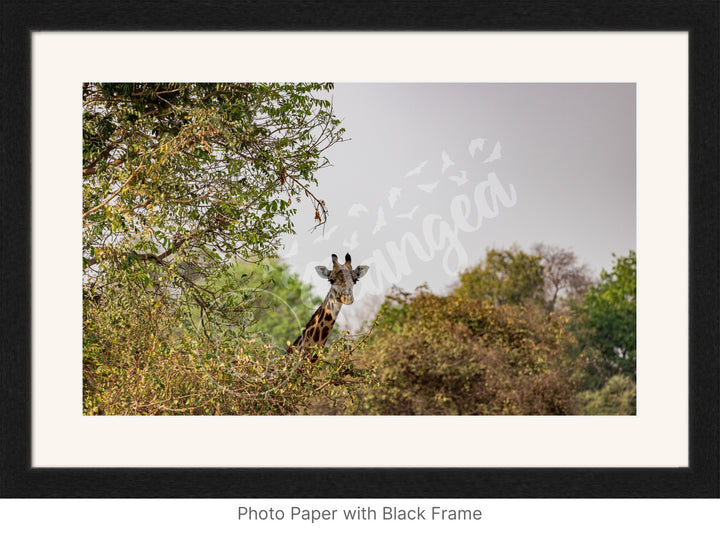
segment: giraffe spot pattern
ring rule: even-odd
[[[326,340],[329,334],[330,330],[330,326],[326,325],[323,329],[322,332],[322,336],[323,340]]]
[[[306,330],[303,337],[303,343],[306,343],[312,338],[314,330],[311,326],[310,328],[306,329]]]
[[[327,323],[333,319],[332,315],[328,310],[325,314],[325,318],[324,318]]]
[[[319,342],[320,336],[320,330],[318,329],[314,329],[313,332],[313,339],[315,342]]]

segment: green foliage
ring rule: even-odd
[[[333,114],[330,102],[316,95],[333,87],[329,84],[86,83],[83,87],[83,260],[86,292],[105,296],[112,289],[108,275],[122,271],[145,272],[145,285],[164,285],[166,289],[182,293],[203,310],[216,310],[221,302],[195,283],[200,279],[215,276],[237,258],[257,259],[274,254],[282,234],[292,232],[297,203],[306,198],[315,204],[317,222],[324,221],[325,205],[309,191],[316,182],[314,173],[328,163],[324,151],[342,139],[343,131]]]
[[[526,253],[516,246],[504,250],[489,249],[484,260],[474,267],[461,273],[459,285],[455,290],[456,295],[470,299],[476,299],[498,304],[523,304],[527,305],[541,303],[544,295],[544,287],[543,270],[540,256]]]
[[[197,326],[188,310],[166,295],[149,295],[136,285],[121,286],[116,300],[86,301],[84,309],[84,352],[83,357],[84,415],[154,415],[159,414],[212,415],[236,414],[263,415],[309,414],[320,400],[353,400],[359,384],[373,384],[373,371],[370,367],[358,368],[351,359],[352,346],[345,340],[340,340],[331,348],[325,348],[323,358],[311,366],[305,358],[288,356],[263,338],[217,322]]]
[[[573,385],[568,364],[562,360],[562,350],[567,341],[563,318],[515,305],[494,306],[490,301],[454,296],[442,297],[421,289],[417,294],[397,293],[389,297],[381,309],[377,328],[366,348],[357,355],[359,362],[376,366],[381,388],[364,390],[353,412],[366,414],[567,414],[573,411]]]
[[[630,378],[625,375],[615,375],[600,390],[583,392],[578,395],[579,414],[588,415],[632,415],[636,414],[636,387],[634,382]]]
[[[329,388],[342,388],[349,364],[333,368],[327,361],[310,368],[303,360],[289,358],[260,334],[267,332],[282,339],[290,329],[287,314],[258,314],[272,304],[257,295],[279,274],[286,285],[274,289],[297,311],[303,286],[278,264],[257,281],[237,268],[237,259],[259,260],[275,253],[281,234],[293,232],[298,201],[313,202],[317,224],[325,222],[326,206],[309,189],[316,184],[315,172],[329,163],[324,153],[342,138],[344,132],[332,110],[331,102],[319,96],[332,88],[332,84],[126,83],[87,83],[83,85],[83,215],[84,352],[83,357],[84,410],[86,414],[293,414],[305,412],[309,402]],[[348,355],[337,354],[330,360],[342,362]]]
[[[322,299],[314,294],[311,286],[303,283],[297,275],[291,272],[287,266],[281,262],[266,260],[261,263],[254,264],[242,262],[235,264],[230,271],[230,276],[242,280],[253,297],[252,306],[252,315],[248,324],[248,332],[279,348],[286,349],[297,337],[313,313],[322,302]]]
[[[491,249],[484,260],[461,275],[459,283],[449,296],[434,295],[425,289],[413,294],[397,290],[387,298],[378,315],[376,330],[366,348],[358,354],[356,362],[376,367],[380,387],[362,389],[359,401],[345,408],[347,413],[361,414],[631,414],[635,409],[633,376],[613,378],[619,371],[618,364],[609,365],[596,331],[597,325],[586,312],[597,305],[599,295],[618,295],[617,286],[635,288],[627,282],[631,271],[634,278],[634,256],[620,260],[613,273],[603,273],[602,280],[588,292],[591,280],[588,268],[580,263],[571,251],[539,244],[530,255],[515,246],[505,250]],[[615,329],[632,340],[633,350],[625,353],[634,357],[634,319],[633,315],[616,317]]]
[[[616,263],[610,272],[602,271],[600,283],[590,288],[585,296],[585,302],[580,311],[584,341],[598,351],[597,364],[605,375],[609,377],[618,373],[625,375],[635,382],[636,370],[636,254],[631,250],[627,256],[619,257],[613,255]]]
[[[284,347],[295,338],[320,301],[283,263],[260,261],[274,255],[281,234],[292,232],[298,201],[314,204],[316,223],[324,222],[326,205],[311,192],[317,170],[328,164],[324,153],[344,135],[328,101],[319,97],[331,84],[203,84],[91,83],[83,85],[83,232],[84,332],[83,376],[84,414],[633,414],[635,410],[635,255],[624,258],[591,289],[588,272],[571,251],[539,244],[529,254],[518,247],[488,250],[483,262],[461,274],[457,287],[446,297],[422,289],[414,294],[398,291],[387,298],[370,330],[359,343],[342,336],[323,349],[317,364],[285,354]]]

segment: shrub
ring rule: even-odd
[[[437,296],[423,289],[414,295],[398,292],[388,297],[379,314],[378,326],[370,342],[357,356],[359,364],[376,366],[380,388],[361,390],[360,399],[347,411],[358,414],[434,415],[439,414],[567,414],[573,411],[573,382],[569,365],[562,360],[562,349],[568,340],[562,317],[531,308],[514,305],[493,306],[490,302],[455,296]]]
[[[625,375],[615,375],[599,390],[581,392],[578,396],[578,405],[579,413],[585,415],[636,415],[636,385],[630,378]]]

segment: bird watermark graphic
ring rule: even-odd
[[[496,173],[492,171],[484,173],[478,166],[461,169],[447,150],[441,150],[439,162],[423,161],[406,174],[401,184],[391,186],[387,193],[387,206],[395,212],[391,215],[385,216],[381,206],[378,210],[378,220],[391,217],[397,222],[408,220],[414,223],[414,228],[403,233],[400,238],[387,240],[382,247],[374,246],[366,264],[373,267],[372,277],[364,287],[363,292],[379,291],[400,282],[403,276],[411,274],[414,266],[419,262],[430,263],[440,256],[442,269],[446,275],[455,276],[468,266],[470,257],[462,240],[462,234],[477,232],[485,221],[496,218],[502,209],[516,205],[517,197],[514,184],[503,185]],[[426,198],[438,195],[441,189],[447,191],[449,187],[452,192],[445,213],[424,212],[420,209],[428,203]],[[469,142],[467,148],[472,164],[476,157],[481,158],[486,139],[476,138]],[[501,144],[498,140],[493,146],[491,154],[482,159],[481,166],[501,159]],[[409,208],[405,209],[399,201],[405,196],[412,200]],[[373,235],[380,229],[376,223]],[[459,192],[452,191],[455,187],[460,188]]]
[[[384,193],[372,192],[382,200],[375,208],[355,199],[349,206],[344,221],[331,223],[327,232],[314,240],[314,244],[336,244],[342,236],[342,246],[349,251],[363,251],[362,263],[373,267],[358,293],[358,297],[385,293],[389,287],[402,284],[403,278],[413,273],[420,263],[426,264],[438,261],[442,272],[449,277],[455,277],[472,262],[467,247],[476,247],[472,235],[478,231],[489,221],[498,217],[502,210],[515,206],[517,202],[517,193],[514,184],[502,182],[495,166],[503,158],[501,141],[488,142],[486,138],[479,137],[470,140],[465,149],[452,152],[446,149],[439,150],[436,159],[423,159],[392,183]],[[286,245],[283,256],[290,261],[299,254],[300,240],[296,239]],[[311,281],[315,262],[311,261],[299,270],[304,281]],[[324,256],[326,252],[313,249]]]

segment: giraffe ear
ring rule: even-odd
[[[361,278],[368,272],[369,268],[369,266],[365,265],[361,265],[359,266],[358,266],[353,270],[356,280]]]
[[[331,273],[325,266],[319,265],[315,267],[315,269],[317,273],[320,277],[325,279],[329,279]]]

